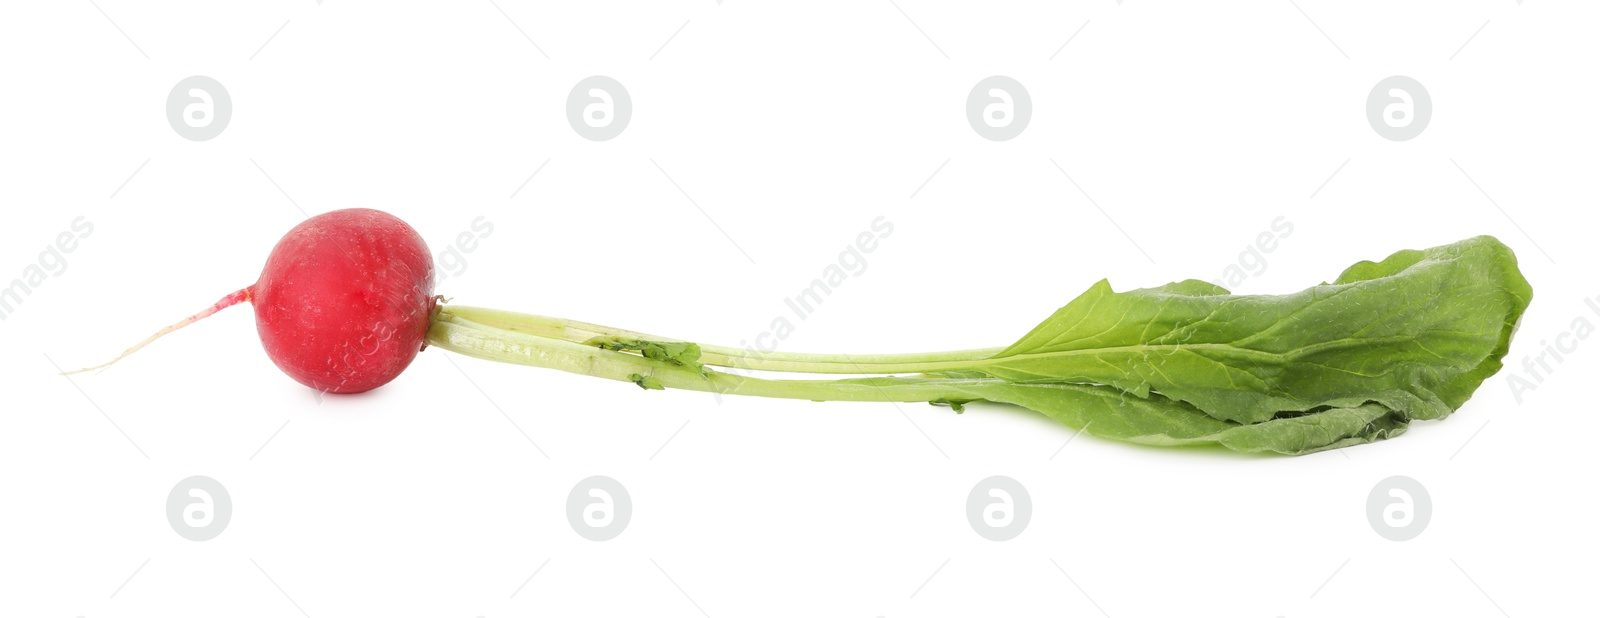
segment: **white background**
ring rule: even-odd
[[[1600,324],[1582,300],[1596,297],[1596,6],[1577,2],[1019,3],[852,2],[422,3],[95,2],[8,3],[1,11],[0,285],[17,278],[80,215],[95,229],[0,326],[5,398],[0,423],[0,613],[17,616],[1009,616],[1542,616],[1591,612],[1596,530],[1593,383],[1600,341],[1586,340],[1518,404],[1505,378],[1581,317]],[[53,367],[90,365],[253,280],[274,241],[307,214],[354,206],[382,208],[410,222],[440,253],[480,215],[494,228],[439,290],[460,303],[558,315],[731,346],[755,338],[878,215],[895,231],[779,348],[792,351],[890,352],[1006,345],[1102,276],[1121,291],[1185,278],[1216,279],[1277,216],[1295,228],[1237,293],[1284,293],[1333,278],[1348,264],[1488,233],[1513,246],[1537,294],[1506,364],[1458,414],[1383,443],[1290,459],[1139,447],[1087,438],[1022,410],[730,399],[632,386],[426,351],[396,382],[364,396],[318,398],[277,371],[258,346],[249,309],[232,309],[170,337],[108,371],[65,379]],[[191,143],[169,127],[163,106],[174,83],[193,74],[214,77],[232,94],[234,118],[217,139]],[[613,76],[632,94],[633,120],[616,140],[582,140],[564,118],[567,91],[588,75]],[[967,491],[992,474],[1017,478],[1033,497],[1032,523],[1014,541],[985,541],[965,521]],[[1433,497],[1433,520],[1415,541],[1385,541],[1365,521],[1367,492],[1392,474],[1417,478]],[[592,474],[617,478],[635,503],[629,528],[605,543],[581,539],[564,518],[567,491]],[[965,119],[967,91],[990,74],[1017,78],[1034,101],[1032,123],[1012,141],[982,140]],[[1368,90],[1390,74],[1417,78],[1434,100],[1431,124],[1412,141],[1382,140],[1364,116]],[[215,540],[185,541],[165,521],[166,493],[192,474],[216,478],[233,497],[233,519]]]

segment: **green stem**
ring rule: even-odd
[[[916,373],[949,369],[963,363],[985,359],[999,352],[1004,348],[991,348],[928,353],[886,354],[815,354],[784,352],[767,352],[731,347],[700,344],[702,362],[707,365],[767,371],[832,374],[871,374]],[[440,308],[444,314],[453,315],[483,325],[505,330],[576,343],[581,343],[596,337],[616,337],[663,342],[682,340],[571,320],[483,308],[450,305]]]
[[[926,402],[942,399],[960,399],[963,394],[950,388],[964,381],[939,378],[906,378],[855,380],[773,380],[741,376],[722,372],[709,372],[705,375],[685,367],[632,354],[607,350],[571,341],[504,329],[466,319],[450,311],[441,311],[434,319],[427,336],[429,345],[482,359],[552,369],[601,378],[631,382],[638,376],[653,378],[667,388],[763,397],[826,401]]]

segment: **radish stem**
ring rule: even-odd
[[[937,369],[924,364],[931,363],[959,363],[989,358],[1005,348],[990,348],[928,353],[884,354],[816,354],[781,352],[764,352],[740,348],[700,344],[702,363],[715,366],[768,371],[828,374],[868,374],[917,373]],[[664,337],[571,320],[483,308],[451,305],[442,307],[442,311],[482,325],[509,331],[579,343],[598,337],[617,337],[655,341],[683,341],[675,338]]]
[[[891,380],[773,380],[716,372],[700,373],[690,368],[632,354],[604,349],[571,341],[504,329],[471,321],[454,314],[453,307],[439,313],[429,331],[427,339],[432,346],[482,359],[552,369],[618,381],[635,382],[634,375],[653,378],[666,388],[762,397],[823,401],[912,402],[963,398],[966,394],[950,389],[952,385],[997,380],[979,380],[907,377]]]

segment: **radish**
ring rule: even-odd
[[[1219,444],[1230,449],[1298,454],[1371,442],[1399,435],[1415,420],[1443,418],[1462,406],[1484,380],[1498,371],[1532,293],[1509,248],[1487,235],[1431,249],[1400,251],[1379,262],[1357,262],[1334,281],[1295,294],[1236,296],[1213,284],[1192,280],[1118,293],[1103,279],[1008,347],[918,354],[805,354],[712,346],[558,318],[444,304],[433,292],[434,268],[426,245],[411,226],[375,209],[349,209],[318,215],[296,226],[275,246],[258,281],[124,352],[114,363],[162,336],[245,300],[254,304],[262,345],[277,366],[303,385],[329,393],[362,393],[392,381],[429,345],[483,359],[533,366],[634,383],[645,390],[677,389],[792,399],[934,403],[959,410],[975,400],[1020,405],[1095,436],[1155,445]],[[838,379],[767,379],[715,369],[878,376]]]
[[[269,357],[286,374],[310,388],[329,393],[359,393],[382,386],[397,377],[424,347],[430,316],[435,308],[433,263],[426,244],[413,228],[394,216],[372,209],[344,209],[315,216],[294,227],[273,248],[257,283],[228,295],[203,311],[162,330],[107,364],[79,371],[99,369],[124,358],[158,338],[245,300],[254,304],[258,334]]]

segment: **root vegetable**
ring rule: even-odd
[[[935,353],[869,355],[774,353],[714,346],[562,319],[443,304],[433,294],[433,268],[426,245],[408,225],[380,211],[354,209],[315,216],[290,231],[275,247],[259,280],[124,353],[241,301],[253,302],[263,346],[281,370],[308,387],[332,393],[359,393],[392,381],[427,344],[465,355],[634,383],[647,390],[675,389],[810,400],[928,402],[957,409],[978,400],[1022,406],[1099,437],[1156,445],[1219,444],[1235,450],[1300,454],[1399,436],[1413,420],[1442,419],[1462,406],[1485,379],[1497,372],[1532,293],[1509,248],[1488,235],[1430,249],[1400,251],[1379,262],[1357,262],[1334,281],[1291,294],[1236,296],[1213,284],[1192,280],[1118,293],[1102,280],[1008,347]],[[717,369],[876,376],[844,379],[765,379]]]

